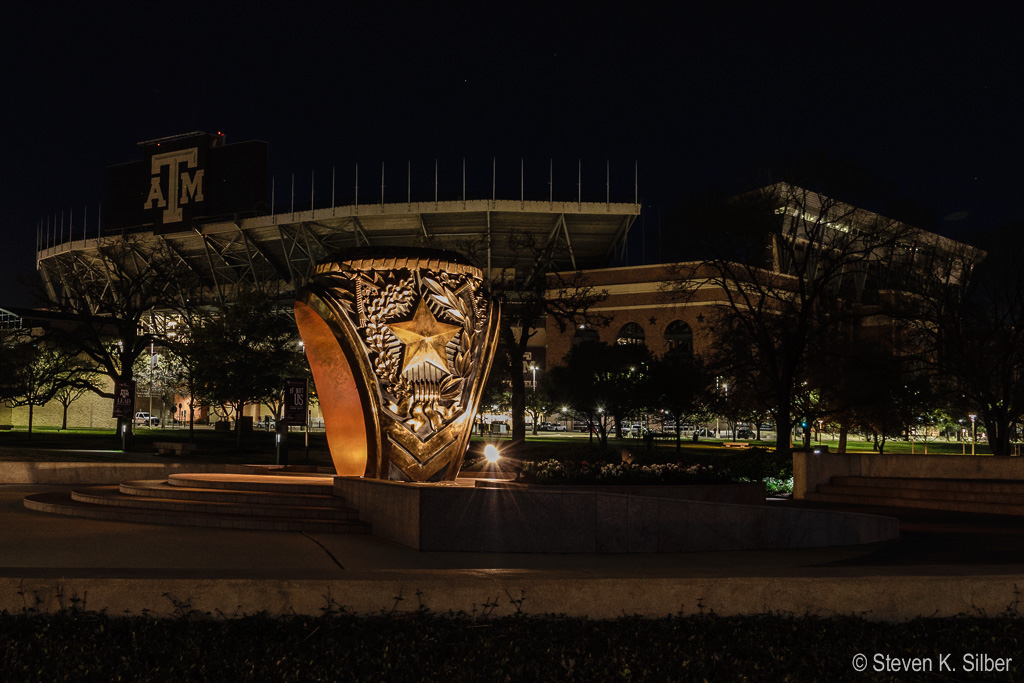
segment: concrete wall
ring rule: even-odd
[[[0,577],[0,608],[13,614],[22,613],[27,600],[43,615],[68,611],[69,599],[80,599],[85,609],[119,615],[180,619],[179,604],[189,605],[192,618],[221,618],[265,613],[270,616],[323,615],[326,609],[342,607],[349,613],[368,615],[416,612],[421,606],[436,613],[460,612],[480,615],[481,605],[494,604],[486,613],[492,619],[526,614],[615,619],[627,614],[659,619],[676,612],[691,614],[712,612],[720,616],[774,614],[815,615],[827,618],[846,615],[871,621],[905,621],[921,617],[946,618],[977,614],[1000,615],[1013,605],[1020,583],[1017,573],[931,575],[902,574],[871,576],[839,575],[822,568],[815,576],[653,576],[646,572],[591,576],[582,572],[510,569],[422,571],[375,570],[347,571],[341,579],[286,579],[145,577],[69,576],[57,578],[34,576]],[[993,645],[992,655],[1005,654]],[[902,653],[901,643],[891,649]]]
[[[360,511],[360,519],[371,522],[374,534],[420,550],[561,553],[623,553],[676,552],[833,546],[877,542],[899,537],[898,521],[890,518],[759,505],[736,505],[593,491],[583,488],[552,490],[546,487],[498,488],[399,483],[338,476],[334,490]]]
[[[87,484],[91,485],[112,484],[133,480],[152,479],[164,479],[173,473],[196,472],[224,472],[226,466],[221,464],[177,463],[115,463],[30,461],[32,462],[0,462],[0,484]]]
[[[843,476],[955,479],[1024,480],[1024,457],[1010,457],[947,455],[881,455],[873,453],[817,454],[807,451],[795,451],[793,455],[794,461],[794,498],[803,499],[807,492],[813,492],[819,484],[827,484],[832,477]]]

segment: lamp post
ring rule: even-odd
[[[720,416],[716,410],[716,428],[715,433],[716,439],[720,432]],[[716,376],[716,394],[719,395],[721,394],[721,378]]]
[[[535,363],[531,363],[529,367],[532,373],[532,388],[535,393],[537,387],[536,380],[536,370],[537,368]]]
[[[151,341],[151,354],[149,376],[149,412],[148,427],[152,428],[153,404],[153,395],[154,375],[156,363],[155,348],[155,343]]]
[[[977,414],[970,414],[969,417],[971,419],[972,427],[972,456],[975,455],[976,433],[976,422]]]
[[[963,422],[962,418],[959,421],[959,426],[958,437],[962,444],[962,454],[965,455],[966,453],[966,439],[964,431]]]
[[[817,421],[819,425],[818,438],[818,442],[820,446],[821,440],[821,435],[823,428],[823,419],[818,419]]]

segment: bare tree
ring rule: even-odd
[[[556,243],[541,243],[533,234],[512,232],[505,237],[508,249],[514,256],[510,261],[516,263],[516,267],[487,274],[490,295],[500,302],[502,316],[499,334],[500,343],[498,360],[503,361],[509,382],[512,422],[512,444],[521,443],[526,437],[526,391],[524,370],[526,354],[531,340],[550,318],[562,331],[578,324],[605,325],[608,319],[590,310],[607,297],[607,293],[590,286],[581,272],[558,272],[553,268]],[[487,262],[480,254],[486,245],[478,243],[460,245],[460,249],[475,263]]]
[[[808,364],[824,339],[847,321],[869,315],[871,305],[879,303],[876,293],[907,246],[916,243],[916,232],[910,227],[811,190],[780,183],[732,200],[705,215],[703,247],[708,255],[701,262],[677,265],[673,286],[681,297],[711,296],[716,310],[715,336],[729,340],[736,352],[734,374],[757,373],[760,385],[768,395],[777,430],[776,449],[789,450],[789,432],[796,422],[794,411],[794,389],[807,380]]]
[[[48,282],[51,305],[75,321],[72,329],[58,328],[50,334],[86,357],[113,381],[133,381],[135,360],[158,339],[147,319],[154,309],[166,308],[172,300],[180,262],[159,249],[144,246],[128,238],[108,238],[94,252],[67,263],[66,268]],[[119,418],[118,433],[126,433],[125,448],[131,450],[133,442],[131,426],[132,418]],[[98,395],[113,399],[113,392],[93,387]]]
[[[906,310],[906,319],[917,324],[910,329],[916,332],[918,342],[929,346],[935,369],[942,375],[942,388],[953,397],[953,404],[965,418],[968,413],[976,413],[987,432],[989,446],[995,455],[1012,455],[1011,439],[1024,415],[1024,271],[1021,267],[1024,251],[1023,224],[1005,225],[982,238],[987,241],[988,253],[964,244],[945,270],[944,287],[921,293]]]

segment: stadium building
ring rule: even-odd
[[[546,200],[529,195],[521,180],[517,199],[498,199],[492,166],[490,198],[467,196],[464,170],[461,192],[443,194],[436,180],[430,192],[413,194],[411,171],[403,202],[385,194],[383,173],[379,192],[360,189],[357,166],[355,188],[346,192],[336,185],[334,173],[303,201],[290,192],[285,200],[277,198],[283,190],[268,174],[269,145],[256,141],[227,144],[224,135],[196,132],[139,143],[143,159],[107,168],[107,196],[97,225],[65,226],[55,220],[42,220],[37,227],[37,270],[52,301],[78,297],[115,276],[99,257],[100,248],[118,240],[132,245],[141,257],[158,249],[175,256],[183,266],[180,280],[168,283],[182,298],[199,294],[207,303],[230,303],[239,287],[256,285],[288,304],[310,277],[317,262],[342,248],[357,246],[421,246],[454,250],[465,254],[491,278],[507,278],[517,270],[534,266],[537,252],[549,259],[548,269],[573,270],[600,268],[625,259],[629,231],[640,212],[634,174],[631,203],[611,202],[610,176],[604,177],[604,201],[584,201],[579,177],[575,201],[555,200],[551,177]],[[533,339],[531,357],[542,361],[545,336],[543,328]],[[88,426],[114,426],[114,419],[95,417],[103,411],[90,410]],[[55,424],[57,410],[39,409],[37,424]],[[147,410],[149,404],[141,383],[138,410]],[[26,423],[18,408],[11,417],[14,424]],[[260,418],[260,407],[253,407],[253,418]],[[378,201],[364,201],[370,191]]]

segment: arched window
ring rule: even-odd
[[[669,324],[664,333],[664,339],[670,352],[683,353],[691,356],[693,352],[693,333],[691,327],[685,322],[680,320],[676,320]]]
[[[641,326],[633,321],[623,326],[620,330],[616,339],[616,343],[622,345],[632,344],[645,345],[645,334]]]
[[[597,331],[590,327],[583,325],[577,326],[577,328],[572,341],[572,346],[588,341],[599,341],[599,336]]]

